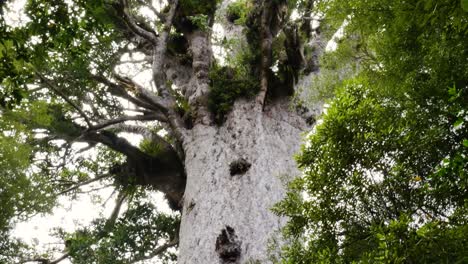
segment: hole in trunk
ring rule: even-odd
[[[226,264],[237,264],[241,253],[241,243],[238,239],[233,228],[227,225],[226,228],[222,230],[220,235],[217,237],[216,242],[215,249],[221,259],[221,263]]]
[[[250,169],[251,165],[247,160],[243,158],[240,158],[230,163],[229,168],[230,166],[230,175],[233,176],[239,174],[244,174]]]

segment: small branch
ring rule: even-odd
[[[147,256],[145,256],[137,257],[130,261],[130,263],[133,263],[149,259],[153,258],[164,252],[169,248],[174,246],[178,244],[179,241],[177,237],[176,238],[169,242],[158,247],[152,252]]]
[[[57,196],[60,195],[62,195],[68,193],[81,187],[87,185],[105,178],[110,176],[109,174],[105,174],[94,178],[90,179],[86,181],[81,182],[65,190],[58,193]]]
[[[65,254],[55,260],[52,261],[47,264],[56,264],[68,258],[71,255],[68,253]]]
[[[58,95],[63,99],[76,110],[77,110],[79,114],[83,117],[88,126],[91,127],[92,125],[88,117],[87,116],[81,108],[80,108],[72,101],[60,91],[61,90],[57,87],[49,80],[41,74],[38,72],[36,72],[36,74],[41,80],[43,82],[55,93]]]
[[[135,20],[129,13],[129,8],[127,0],[120,0],[120,2],[123,7],[123,12],[125,21],[131,30],[136,34],[146,39],[152,43],[153,45],[157,45],[157,43],[158,43],[156,34],[145,29],[138,25]]]
[[[112,227],[114,226],[120,212],[122,206],[124,202],[127,197],[127,194],[123,192],[120,192],[117,198],[116,204],[110,216],[107,221],[106,221],[104,230],[106,230],[100,234],[99,235],[99,239],[101,239],[107,235]],[[54,260],[50,260],[45,258],[35,258],[18,262],[17,264],[22,264],[30,262],[36,262],[42,264],[57,264],[62,261],[66,259],[71,255],[67,252],[60,257]]]
[[[114,226],[120,212],[122,206],[127,197],[127,195],[125,192],[121,191],[118,196],[116,202],[116,204],[108,220],[106,221],[104,230],[108,230]],[[102,235],[105,236],[106,234]]]
[[[69,253],[65,253],[60,257],[54,260],[50,260],[45,258],[40,257],[36,258],[29,259],[23,260],[17,263],[18,264],[24,264],[30,262],[34,262],[42,264],[57,264],[62,261],[68,258],[70,255]]]

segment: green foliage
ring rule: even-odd
[[[210,83],[209,107],[214,116],[217,123],[220,124],[224,122],[225,116],[229,112],[237,98],[246,98],[254,96],[259,91],[259,80],[253,75],[251,66],[255,60],[255,55],[248,48],[247,51],[242,52],[229,63],[230,66],[223,66],[215,65],[211,67],[209,75]]]
[[[53,185],[39,173],[31,169],[31,158],[33,154],[34,146],[28,144],[29,135],[21,124],[16,123],[12,124],[0,120],[0,211],[0,263],[12,263],[16,256],[22,255],[27,248],[22,242],[9,237],[9,233],[13,227],[14,222],[24,220],[34,214],[50,212],[55,203],[56,198],[53,194]]]
[[[463,9],[464,10],[468,12],[468,1],[466,0],[459,0],[461,1],[461,5]]]
[[[19,221],[25,221],[34,214],[49,212],[56,204],[57,194],[84,180],[107,173],[110,165],[120,157],[115,154],[101,155],[91,161],[71,155],[71,142],[82,133],[82,128],[72,122],[76,117],[76,111],[52,91],[43,89],[45,85],[37,80],[36,72],[40,72],[55,83],[62,94],[78,105],[85,102],[96,107],[99,111],[85,111],[87,115],[94,118],[105,113],[112,118],[122,113],[118,101],[105,100],[108,95],[107,89],[90,78],[90,73],[101,74],[109,71],[119,58],[118,51],[123,45],[121,33],[117,32],[116,28],[123,25],[109,1],[47,1],[33,0],[26,3],[25,12],[28,19],[20,18],[25,23],[15,24],[8,24],[4,16],[0,15],[0,206],[0,263],[16,263],[21,255],[35,255],[26,245],[10,237],[10,232],[13,225]],[[56,136],[70,141],[57,140]]]
[[[253,7],[253,3],[249,0],[238,0],[228,5],[226,12],[226,16],[227,20],[237,25],[245,25],[246,23],[247,17],[250,11],[251,11]]]
[[[162,150],[162,146],[159,144],[151,140],[147,139],[143,139],[140,144],[140,149],[145,153],[151,156],[155,157],[159,154],[160,154]]]
[[[207,31],[209,28],[209,20],[207,15],[203,14],[196,14],[198,15],[188,16],[188,18],[192,24],[203,31]]]
[[[184,16],[188,16],[203,15],[212,16],[216,10],[216,6],[222,1],[219,0],[181,0],[179,3],[182,12]]]
[[[89,77],[92,68],[98,74],[109,71],[111,66],[120,58],[114,55],[121,46],[122,34],[115,29],[123,24],[115,11],[107,1],[78,1],[72,5],[63,1],[29,1],[25,8],[27,16],[32,19],[23,26],[5,25],[1,26],[0,51],[0,84],[2,88],[0,95],[0,106],[11,108],[12,105],[29,96],[26,92],[26,84],[34,83],[35,71],[41,72],[46,75],[54,72],[54,79],[65,95],[81,100],[91,91],[98,98],[105,98],[105,90]],[[117,107],[102,100],[97,99],[95,103],[115,114]]]
[[[148,203],[134,201],[129,204],[129,208],[116,222],[110,233],[107,229],[105,218],[97,220],[89,227],[84,228],[73,233],[65,233],[59,229],[58,235],[65,240],[69,251],[74,263],[100,263],[129,263],[134,262],[139,259],[147,259],[150,252],[159,246],[172,240],[177,234],[177,227],[180,221],[178,216],[172,216],[158,212],[152,204]],[[165,252],[160,259],[167,263],[171,263],[176,260],[176,254],[169,252]]]
[[[345,50],[351,47],[358,48],[358,52],[344,52],[334,58],[342,58],[345,63],[361,51],[365,59],[358,56],[360,71],[331,86],[335,94],[322,118],[323,122],[315,127],[297,159],[305,176],[292,182],[287,197],[275,207],[276,213],[291,217],[283,234],[292,241],[284,249],[281,263],[465,263],[468,259],[466,231],[468,227],[468,147],[464,144],[468,137],[468,60],[468,18],[457,1],[438,1],[422,0],[414,2],[353,0],[349,1],[322,1],[319,6],[331,23],[341,24],[345,18],[349,20],[342,43]],[[358,37],[360,46],[354,45]]]

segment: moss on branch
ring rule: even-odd
[[[220,66],[216,64],[212,66],[209,73],[210,85],[209,108],[214,115],[214,119],[216,123],[221,124],[224,122],[226,116],[231,109],[235,101],[239,98],[249,98],[255,96],[259,90],[259,80],[255,75],[256,54],[248,50],[238,55],[231,64],[231,66]]]

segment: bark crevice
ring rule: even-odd
[[[241,248],[242,242],[238,238],[233,228],[227,225],[221,232],[219,236],[217,237],[215,246],[215,250],[217,254],[218,254],[222,264],[235,264],[239,263],[239,259],[241,254]]]

